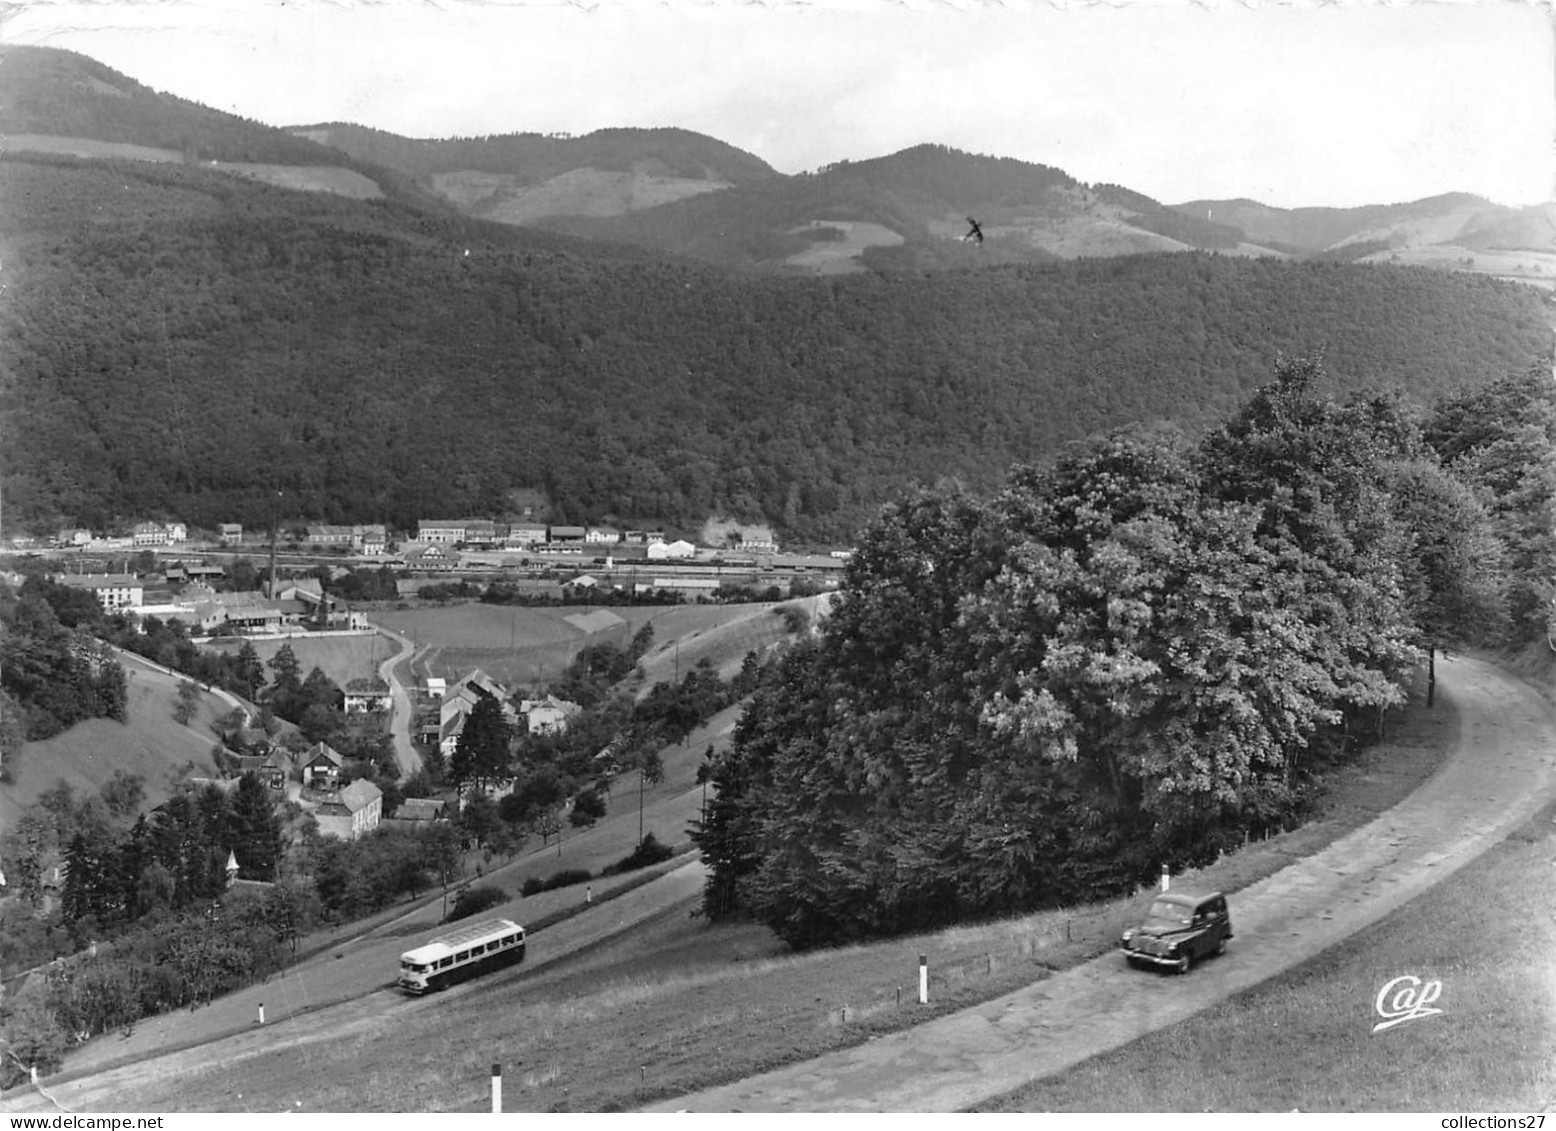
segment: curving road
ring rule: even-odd
[[[410,729],[414,719],[414,700],[406,687],[399,682],[394,669],[401,660],[411,655],[414,649],[414,642],[379,625],[373,625],[377,632],[398,645],[399,650],[380,664],[380,676],[390,687],[392,700],[391,729],[395,757],[400,769],[400,781],[407,780],[421,770],[423,764],[421,755],[411,741]]]
[[[1454,748],[1437,774],[1393,809],[1325,849],[1236,894],[1232,904],[1236,935],[1227,956],[1202,964],[1185,979],[1132,971],[1112,953],[987,1003],[858,1046],[719,1088],[667,1101],[651,1111],[930,1111],[963,1109],[1177,1022],[1319,953],[1403,905],[1479,855],[1556,797],[1556,717],[1537,691],[1486,662],[1458,659],[1439,663],[1439,688],[1458,709],[1459,731]],[[116,1100],[168,1087],[183,1074],[258,1053],[287,1017],[287,1039],[303,1043],[357,1031],[379,1015],[384,1003],[376,993],[317,1011],[321,982],[308,1010],[301,983],[246,989],[197,1014],[149,1021],[126,1044],[140,1046],[136,1064],[94,1071],[85,1060],[114,1058],[112,1049],[88,1046],[77,1061],[84,1074],[49,1087],[74,1111],[123,1108]],[[700,873],[688,867],[642,889],[618,906],[604,905],[544,933],[545,949],[556,956],[589,941],[586,932],[619,930],[656,913],[700,885]],[[322,958],[320,976],[333,983],[355,968],[374,979],[384,978],[396,950],[427,927],[412,918],[401,928],[380,929],[348,951],[337,948]],[[189,1051],[156,1053],[179,1039],[161,1028],[189,1030],[233,1009],[240,1025],[259,999],[271,1003],[272,1029],[247,1031]],[[41,1096],[5,1097],[11,1110],[50,1110]]]
[[[667,1101],[650,1111],[951,1111],[964,1109],[1181,1020],[1298,964],[1397,909],[1482,853],[1556,797],[1556,722],[1549,704],[1531,687],[1484,661],[1457,659],[1438,663],[1439,688],[1460,711],[1455,748],[1439,772],[1393,809],[1325,849],[1236,894],[1231,903],[1236,936],[1226,956],[1196,967],[1186,979],[1130,970],[1115,953],[1104,956],[1003,997],[859,1046],[723,1087]]]

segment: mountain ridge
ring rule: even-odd
[[[769,522],[789,541],[839,541],[906,484],[952,475],[991,485],[1016,461],[1046,459],[1073,438],[1135,421],[1167,419],[1189,430],[1232,407],[1268,378],[1277,355],[1324,350],[1337,390],[1393,386],[1420,400],[1525,367],[1550,347],[1548,308],[1534,290],[1445,272],[1207,253],[1066,258],[1022,241],[1032,209],[1048,201],[1086,224],[1100,218],[1121,244],[1182,245],[1128,221],[1135,216],[1207,241],[1224,235],[1117,186],[1082,186],[1063,171],[928,146],[799,178],[810,198],[772,197],[762,209],[662,251],[624,240],[605,218],[590,241],[552,224],[505,225],[465,214],[399,172],[341,155],[387,187],[379,199],[303,191],[232,175],[235,162],[280,156],[311,163],[330,151],[299,137],[269,151],[271,129],[181,102],[137,101],[113,73],[53,55],[29,106],[10,52],[0,68],[0,121],[48,137],[92,133],[91,106],[112,105],[115,145],[204,145],[200,158],[156,161],[8,150],[0,161],[0,242],[5,246],[0,411],[8,522],[33,529],[175,518],[198,525],[267,522],[280,491],[289,512],[311,521],[389,522],[405,529],[431,514],[502,514],[518,489],[543,494],[558,520],[648,523],[695,532],[711,513]],[[770,192],[778,178],[761,176],[745,188],[706,193],[635,212],[670,231],[690,213]],[[962,239],[969,213],[946,205],[972,197],[989,234],[984,245]],[[844,260],[874,267],[817,279]],[[774,266],[797,254],[815,257],[802,270]]]

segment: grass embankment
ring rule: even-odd
[[[271,1093],[299,1097],[309,1109],[482,1110],[489,1101],[489,1067],[495,1059],[509,1066],[504,1095],[507,1110],[594,1110],[627,1108],[744,1077],[845,1046],[1001,995],[1112,948],[1120,931],[1152,898],[1149,889],[1132,898],[836,950],[790,956],[768,930],[754,925],[714,926],[690,917],[690,905],[619,941],[516,982],[494,984],[490,993],[418,1015],[414,1024],[310,1047],[305,1069],[288,1065],[296,1057],[282,1050],[251,1064]],[[1446,705],[1429,712],[1414,708],[1394,723],[1394,737],[1337,778],[1318,819],[1301,830],[1259,842],[1179,881],[1237,891],[1360,826],[1410,792],[1433,772],[1454,738],[1456,721]],[[915,1000],[918,954],[930,956],[932,1005],[920,1008]],[[414,1053],[434,1046],[442,1051],[434,1061]]]
[[[1185,1111],[1542,1111],[1556,1102],[1556,972],[1550,957],[1556,946],[1556,860],[1552,805],[1468,867],[1383,921],[1275,979],[1190,1019],[1001,1097],[984,1109],[993,1111]],[[1374,1034],[1376,996],[1388,982],[1405,974],[1442,984],[1438,1013]]]

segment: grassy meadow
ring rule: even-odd
[[[774,604],[639,606],[610,607],[619,624],[589,633],[566,619],[599,611],[600,607],[568,606],[553,607],[501,606],[470,603],[438,607],[383,611],[372,614],[375,623],[413,640],[417,649],[412,665],[412,679],[440,676],[451,681],[478,667],[509,687],[537,689],[560,677],[583,647],[606,642],[624,649],[643,625],[653,625],[654,641],[643,660],[646,686],[676,678],[706,657],[726,676],[737,670],[746,653],[769,645],[787,636],[782,615],[773,613]],[[814,608],[817,598],[779,604],[795,603]]]
[[[304,677],[317,665],[330,679],[343,688],[350,680],[377,675],[379,665],[397,651],[398,646],[376,634],[349,636],[303,636],[250,640],[262,662],[267,664],[283,646],[289,645],[297,657]],[[243,644],[242,639],[225,638],[212,641],[207,647],[235,654]],[[271,678],[272,674],[267,667],[266,678]]]
[[[146,807],[155,806],[170,796],[185,767],[192,763],[197,776],[216,773],[209,755],[217,740],[213,724],[232,707],[214,694],[202,692],[189,725],[178,724],[174,716],[180,678],[166,674],[128,654],[119,655],[128,677],[127,723],[106,719],[87,720],[50,739],[25,743],[14,760],[6,764],[12,780],[0,787],[0,828],[13,828],[22,811],[62,779],[78,794],[93,794],[120,769],[140,776],[145,780]]]

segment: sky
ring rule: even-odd
[[[1021,0],[298,0],[0,0],[0,42],[60,47],[84,53],[154,88],[277,126],[347,120],[417,138],[675,125],[718,137],[789,173],[878,156],[925,141],[1056,166],[1084,181],[1118,183],[1167,202],[1244,196],[1282,207],[1399,202],[1450,191],[1472,192],[1506,205],[1556,200],[1556,61],[1550,0],[1449,0],[1309,5],[1179,0],[1033,3]]]

